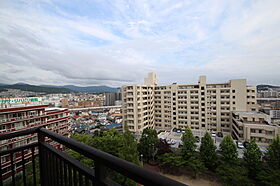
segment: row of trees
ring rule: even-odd
[[[190,129],[186,129],[186,132],[184,133],[182,138],[183,146],[177,151],[159,156],[159,160],[161,161],[162,165],[173,171],[183,169],[191,171],[195,177],[202,172],[211,172],[219,177],[225,185],[280,185],[279,173],[280,169],[280,137],[278,136],[272,143],[265,154],[263,154],[254,140],[252,140],[244,151],[244,156],[242,159],[238,157],[237,147],[233,140],[230,136],[226,136],[222,141],[218,151],[210,134],[207,132],[201,141],[201,145],[198,152],[195,142],[195,139]]]
[[[169,144],[166,141],[158,139],[156,130],[150,129],[145,129],[138,143],[136,141],[133,135],[126,129],[124,133],[120,133],[114,130],[106,131],[94,136],[90,136],[78,134],[71,136],[79,141],[121,158],[139,165],[143,161],[147,163],[158,162],[162,171],[167,171],[170,173],[183,173],[192,174],[195,178],[201,173],[210,174],[216,176],[226,185],[280,185],[280,180],[278,177],[280,173],[280,137],[278,136],[272,143],[265,154],[262,153],[254,140],[252,140],[244,151],[244,158],[238,158],[238,154],[237,147],[233,140],[230,136],[226,136],[222,141],[218,151],[210,134],[208,133],[202,138],[200,147],[197,149],[194,136],[188,127],[181,140],[183,145],[178,149],[171,149]],[[137,185],[132,180],[128,179],[123,176],[108,170],[112,179],[123,185]],[[69,151],[70,155],[91,167],[94,167],[94,162],[73,151]]]

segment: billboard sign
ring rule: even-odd
[[[25,98],[1,98],[0,100],[0,104],[6,104],[21,103],[26,103],[35,102],[42,101],[42,98],[38,97],[27,97]]]

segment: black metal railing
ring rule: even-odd
[[[32,183],[34,186],[39,185],[45,186],[58,185],[82,186],[83,185],[120,185],[107,177],[108,169],[109,169],[121,174],[126,177],[133,180],[138,183],[144,185],[185,185],[181,183],[145,169],[134,164],[99,150],[66,137],[44,128],[34,128],[26,130],[0,135],[0,140],[4,140],[35,133],[38,137],[38,141],[30,144],[8,150],[0,151],[0,164],[3,156],[10,156],[8,169],[6,168],[9,174],[4,173],[3,168],[4,162],[2,162],[2,166],[0,166],[0,186],[3,186],[5,177],[11,177],[9,185],[17,185],[17,174],[21,174],[20,179],[20,183],[25,186],[31,183],[27,184],[26,175],[26,166],[30,166],[32,177]],[[63,151],[54,147],[51,143],[55,143],[61,145],[77,152],[88,158],[94,160],[94,169],[88,167],[79,161],[70,156]],[[39,168],[38,166],[37,168],[35,158],[38,157]],[[29,159],[25,154],[30,153]],[[36,175],[36,172],[40,172],[40,176]],[[15,162],[17,166],[15,167]]]

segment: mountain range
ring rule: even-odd
[[[51,87],[64,88],[69,89],[76,92],[87,93],[94,93],[111,92],[117,92],[118,88],[115,88],[107,86],[84,86],[86,87],[71,85],[56,86],[52,85],[42,85],[40,86],[47,87]]]
[[[31,85],[23,83],[18,83],[10,85],[0,83],[0,92],[5,91],[8,89],[18,89],[23,91],[42,92],[49,94],[50,93],[64,93],[77,92],[86,93],[86,92],[90,93],[94,93],[113,92],[117,92],[117,88],[110,87],[106,86],[89,86],[83,87],[72,85],[57,86],[55,85]]]
[[[32,85],[19,82],[21,83],[12,84],[12,85],[0,83],[0,92],[4,91],[8,89],[17,89],[25,91],[39,92],[50,93],[68,93],[73,92],[90,93],[94,93],[113,92],[117,92],[118,88],[111,87],[107,86],[85,86],[65,85],[61,86],[51,85]],[[261,85],[257,85],[257,90],[265,90],[277,88],[280,89],[280,86],[276,86],[272,85],[263,84]]]

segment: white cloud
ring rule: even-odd
[[[88,3],[89,8],[84,9],[82,5],[71,6],[74,10],[65,8],[73,2],[47,1],[45,3],[39,2],[32,2],[2,1],[0,7],[0,79],[6,83],[24,82],[39,84],[77,84],[84,85],[103,84],[117,86],[129,83],[141,82],[146,73],[153,71],[157,72],[162,83],[180,82],[184,83],[196,81],[199,75],[206,74],[210,81],[226,81],[231,78],[248,78],[249,83],[267,82],[280,84],[279,75],[280,22],[279,21],[280,13],[277,8],[280,4],[279,0],[259,1],[234,1],[210,0],[201,2],[193,1],[143,1],[121,1],[108,3],[101,1]],[[84,15],[78,15],[80,11]]]

